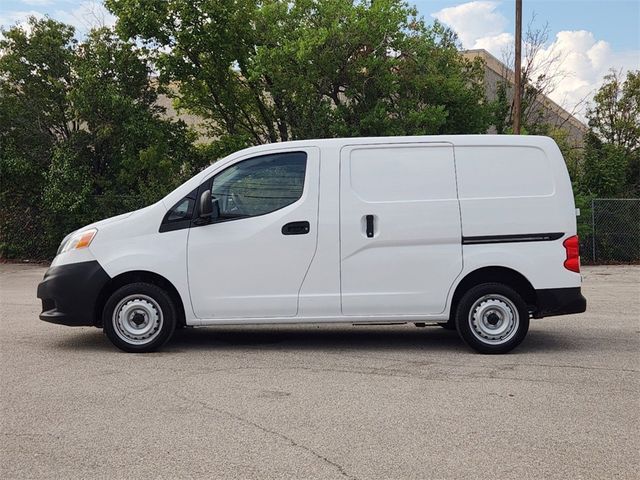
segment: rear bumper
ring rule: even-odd
[[[585,312],[587,303],[586,299],[581,293],[581,287],[574,288],[542,289],[536,291],[537,305],[532,318],[540,318],[553,316],[580,313]]]
[[[45,274],[43,281],[38,285],[37,297],[42,300],[42,313],[38,316],[42,320],[53,323],[71,326],[95,326],[95,308],[98,297],[103,287],[109,282],[110,278],[96,260],[50,267]]]

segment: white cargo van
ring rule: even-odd
[[[482,135],[328,139],[264,145],[236,152],[207,168],[152,206],[86,226],[66,237],[37,292],[44,308],[39,318],[53,323],[102,327],[115,346],[130,352],[154,351],[168,340],[177,326],[280,323],[437,323],[457,331],[466,344],[483,353],[505,353],[519,344],[527,334],[530,318],[584,312],[587,304],[582,294],[575,212],[569,177],[559,148],[546,137]]]

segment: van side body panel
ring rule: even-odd
[[[69,264],[96,261],[110,279],[130,271],[147,271],[162,276],[175,287],[183,303],[187,325],[274,323],[322,323],[327,322],[370,323],[428,321],[445,321],[449,319],[455,289],[467,275],[484,267],[505,267],[520,273],[551,305],[544,312],[570,313],[584,310],[579,291],[582,276],[563,267],[566,253],[562,241],[576,234],[575,208],[569,177],[559,149],[550,138],[530,136],[470,135],[309,140],[252,147],[233,154],[217,162],[176,189],[159,202],[139,211],[93,224],[99,231],[88,249],[61,253],[52,264],[52,268]],[[192,307],[188,271],[188,228],[159,233],[159,226],[168,209],[208,178],[241,159],[276,151],[295,151],[301,148],[317,148],[321,159],[316,179],[318,200],[314,228],[317,237],[315,249],[309,257],[297,294],[297,307],[295,315],[260,315],[259,307],[244,318],[233,318],[225,315],[197,318]],[[450,144],[453,156],[457,194],[454,198],[426,199],[404,203],[405,209],[393,212],[393,199],[360,199],[359,207],[381,207],[374,215],[406,215],[419,223],[401,234],[413,239],[416,245],[390,249],[388,259],[377,257],[367,260],[366,256],[378,249],[355,244],[366,239],[366,225],[357,224],[358,234],[365,234],[350,246],[341,235],[341,215],[351,212],[360,218],[370,212],[356,209],[356,202],[341,205],[341,152],[348,146],[353,149],[427,143]],[[361,263],[351,265],[355,273],[371,260],[379,264],[369,275],[385,275],[384,264],[397,253],[409,268],[414,267],[407,259],[426,245],[425,234],[433,232],[435,251],[447,243],[447,255],[457,248],[458,258],[451,257],[454,268],[445,275],[441,271],[449,260],[431,269],[423,256],[417,259],[409,282],[399,286],[408,301],[406,309],[400,301],[390,309],[387,302],[375,303],[375,295],[366,295],[373,303],[368,311],[366,302],[344,309],[341,287],[357,288],[359,280],[355,276],[349,284],[341,284],[341,262],[350,262],[366,250]],[[456,208],[447,208],[448,221],[458,222],[458,233],[438,231],[438,222],[420,218],[418,203],[449,201]],[[423,308],[419,303],[420,291],[426,284],[438,289],[438,308]],[[528,236],[555,233],[549,239],[524,241],[483,241],[488,237],[517,235]],[[377,279],[364,276],[363,288],[385,295]],[[563,292],[571,290],[579,296],[568,309],[561,306]],[[269,276],[270,281],[279,282],[278,270]],[[421,284],[420,272],[428,278]],[[389,236],[391,243],[402,239]],[[434,280],[442,279],[441,285],[434,285]]]
[[[417,142],[362,145],[347,145],[341,150],[340,167],[340,227],[342,314],[347,315],[435,315],[444,313],[448,289],[462,269],[461,230],[453,147],[449,142]]]
[[[159,225],[167,210],[162,202],[158,202],[124,222],[119,222],[99,231],[89,248],[110,278],[133,271],[142,271],[154,273],[163,277],[175,287],[182,301],[187,324],[192,324],[191,321],[194,317],[189,298],[186,263],[186,252],[188,229],[158,233]]]
[[[318,231],[318,219],[320,148],[307,146],[295,150],[303,152],[305,159],[304,183],[302,195],[289,205],[264,214],[189,228],[187,264],[191,301],[196,317],[203,319],[226,318],[279,317],[296,317],[298,313],[298,298],[300,289],[316,250]],[[304,234],[291,235],[282,233],[285,225],[298,222],[308,222],[309,228]],[[290,153],[286,150],[272,150],[271,153]],[[251,190],[253,195],[260,195],[257,191]],[[262,202],[270,200],[262,198]]]
[[[458,169],[458,182],[462,221],[464,268],[463,275],[486,266],[505,266],[517,271],[526,277],[535,289],[578,287],[582,283],[580,274],[567,270],[563,265],[566,254],[561,242],[577,232],[574,201],[568,173],[560,151],[552,140],[544,137],[534,137],[527,145],[467,145],[456,147],[456,162]],[[509,237],[497,242],[495,238],[521,235],[524,241],[514,241]],[[533,240],[537,236],[549,239]],[[486,242],[486,237],[495,237]]]
[[[298,307],[298,318],[311,318],[330,317],[341,318],[340,303],[340,248],[339,217],[340,201],[338,184],[339,172],[339,145],[330,144],[322,149],[319,174],[320,178],[319,184],[320,200],[318,206],[318,228],[317,245],[313,260],[310,265],[299,292]]]

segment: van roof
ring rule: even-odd
[[[533,146],[543,148],[555,143],[551,138],[543,136],[525,135],[495,135],[481,134],[479,135],[440,135],[406,136],[366,137],[352,137],[300,140],[267,144],[260,145],[241,150],[245,153],[256,151],[285,148],[311,146],[337,148],[347,145],[372,144],[389,143],[394,144],[424,142],[435,143],[449,143],[455,146]]]

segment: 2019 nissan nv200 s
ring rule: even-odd
[[[215,163],[151,206],[86,226],[66,237],[37,291],[44,308],[39,318],[56,324],[100,326],[115,345],[128,352],[147,352],[158,348],[170,338],[176,326],[282,323],[438,323],[456,330],[469,346],[482,353],[506,353],[522,342],[528,330],[530,318],[585,312],[587,302],[582,295],[574,200],[566,167],[556,143],[545,137],[479,135],[333,139],[297,141],[246,148]]]

